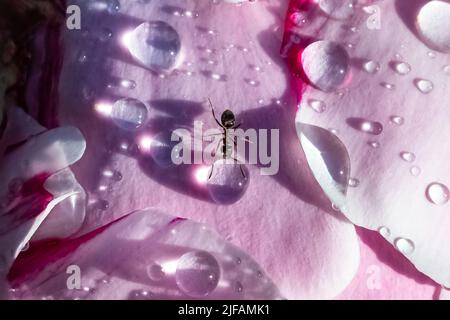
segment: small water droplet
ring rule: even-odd
[[[391,234],[390,229],[384,226],[383,226],[378,229],[379,234],[384,238],[388,238],[390,235]]]
[[[416,79],[414,82],[419,91],[425,94],[427,94],[431,92],[433,90],[434,86],[432,82],[428,80],[422,79]]]
[[[360,118],[348,118],[347,120],[347,124],[353,128],[362,132],[374,135],[378,135],[382,133],[383,129],[383,125],[380,122],[372,121]]]
[[[436,53],[431,51],[430,51],[427,53],[428,57],[431,57],[429,58],[434,59],[436,57]]]
[[[351,187],[355,187],[359,186],[360,182],[358,179],[354,178],[349,178],[348,183],[349,186]]]
[[[404,161],[409,162],[414,162],[416,158],[415,154],[411,152],[404,151],[400,153],[400,156]]]
[[[410,171],[411,175],[415,176],[419,176],[421,172],[421,171],[420,167],[416,166],[414,166],[410,168]]]
[[[256,80],[251,79],[247,79],[244,81],[250,85],[255,87],[260,85],[260,82]]]
[[[411,67],[408,63],[404,62],[395,62],[393,67],[396,72],[397,73],[401,75],[405,75],[411,72]]]
[[[30,243],[28,241],[23,247],[21,250],[21,252],[23,252],[27,251],[30,247]]]
[[[380,147],[380,143],[377,141],[370,141],[369,140],[368,145],[373,148],[378,148]]]
[[[235,286],[235,290],[236,292],[241,293],[243,292],[243,286],[240,282],[236,282]]]
[[[107,9],[110,14],[115,14],[119,12],[121,7],[120,6],[120,2],[117,0],[107,0]]]
[[[326,106],[325,102],[321,101],[322,100],[313,99],[309,99],[308,101],[308,105],[315,111],[318,113],[321,113],[325,111],[326,110]]]
[[[235,261],[237,262],[235,263],[239,265],[243,262],[242,261],[240,257],[237,257]]]
[[[380,64],[377,62],[370,60],[368,61],[366,61],[363,65],[363,70],[367,72],[368,73],[373,74],[377,73],[380,69]]]
[[[299,26],[306,24],[307,20],[306,18],[306,14],[305,13],[296,11],[297,12],[293,12],[290,16],[290,20],[294,25]]]
[[[450,75],[450,65],[445,65],[442,69],[443,71],[446,75]]]
[[[147,274],[149,278],[153,281],[160,281],[165,278],[165,274],[162,267],[158,264],[152,264],[148,266],[147,267]]]
[[[338,19],[349,19],[354,13],[354,4],[353,0],[319,0],[318,3],[320,9],[325,13],[331,17]]]
[[[449,199],[450,195],[450,192],[447,186],[441,183],[435,182],[433,182],[427,186],[426,193],[427,199],[434,204],[439,205],[443,205],[447,203]]]
[[[24,182],[23,179],[19,178],[12,178],[8,184],[8,190],[11,195],[15,195],[19,194],[22,188]]]
[[[411,240],[404,238],[399,238],[395,240],[395,245],[396,247],[402,254],[407,255],[411,254],[414,250],[415,249],[414,244]]]
[[[404,118],[400,116],[391,116],[390,119],[391,122],[395,124],[400,126],[404,124]]]
[[[103,199],[99,201],[98,204],[98,208],[101,210],[107,210],[109,207],[109,202],[107,200],[103,200]]]
[[[136,82],[133,80],[128,80],[124,79],[120,81],[120,86],[127,89],[132,89],[136,88]]]
[[[349,57],[345,49],[341,46],[332,42],[322,40],[314,42],[306,47],[302,53],[301,60],[304,72],[311,84],[323,91],[334,91],[344,84],[346,79],[349,67]]]
[[[382,82],[381,85],[382,86],[387,89],[389,90],[393,90],[395,89],[395,85],[390,83]]]

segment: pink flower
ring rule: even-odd
[[[53,173],[70,165],[79,192],[87,192],[86,219],[77,207],[58,220],[49,213],[52,203],[25,220],[37,227],[48,214],[46,230],[39,235],[34,227],[19,232],[12,228],[5,234],[16,254],[8,256],[6,283],[16,289],[8,294],[18,298],[180,298],[350,298],[371,299],[437,297],[440,285],[449,285],[445,203],[439,192],[444,192],[446,163],[438,155],[447,152],[441,138],[447,116],[445,105],[446,86],[444,66],[449,55],[429,49],[414,28],[414,17],[401,2],[355,1],[352,7],[326,7],[334,1],[310,1],[233,3],[172,0],[162,3],[123,2],[118,15],[106,15],[86,10],[85,23],[90,26],[87,36],[64,29],[64,62],[59,80],[59,107],[44,114],[57,115],[60,128],[38,134],[37,138],[68,126],[77,126],[87,142],[86,152],[81,141],[75,158],[49,171],[39,169],[25,178],[30,179],[42,172]],[[244,129],[279,129],[279,172],[273,176],[260,175],[260,166],[249,166],[249,185],[239,202],[222,206],[213,201],[204,182],[195,179],[199,165],[162,168],[156,159],[151,141],[162,131],[192,127],[195,121],[202,121],[204,128],[217,128],[207,101],[209,97],[218,115],[230,108]],[[144,21],[164,20],[179,37],[180,53],[171,28],[166,28],[159,49],[170,46],[179,60],[166,56],[150,59],[133,31]],[[147,105],[144,122],[137,131],[122,130],[131,124],[117,121],[122,115],[112,114],[112,103],[121,98],[135,98]],[[329,62],[323,49],[307,47],[318,40],[334,41],[347,54]],[[342,69],[343,77],[326,74],[331,62]],[[71,228],[61,235],[53,231],[67,220]],[[174,72],[160,72],[154,65],[163,66],[177,64]],[[30,249],[18,255],[18,251],[34,234]],[[160,24],[149,24],[139,27],[147,33]],[[111,39],[105,39],[105,27],[113,33]],[[34,105],[33,114],[46,106]],[[381,12],[381,30],[375,20]],[[27,150],[28,142],[14,152]],[[11,163],[22,158],[11,154]],[[106,17],[101,26],[97,15]],[[36,76],[30,88],[36,88]]]

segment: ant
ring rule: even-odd
[[[222,135],[222,142],[218,144],[217,149],[222,145],[221,151],[223,160],[230,159],[239,162],[238,160],[232,157],[233,145],[230,144],[230,140],[233,141],[234,146],[236,146],[236,142],[230,134],[229,130],[233,130],[238,128],[242,125],[240,123],[236,125],[236,119],[234,113],[230,110],[225,110],[221,115],[220,122],[217,118],[211,100],[208,98],[209,103],[211,108],[213,117],[218,125],[223,129],[223,132],[219,134]],[[243,164],[240,164],[240,169],[242,174],[245,179],[246,177],[243,168]],[[211,178],[213,171],[214,165],[213,163],[208,179]]]

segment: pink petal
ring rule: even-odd
[[[239,6],[223,3],[173,0],[163,4],[152,2],[144,6],[135,2],[122,3],[121,14],[104,23],[116,36],[106,51],[89,49],[88,42],[78,41],[73,33],[67,32],[66,59],[61,78],[65,90],[60,99],[61,104],[60,115],[61,124],[78,126],[89,142],[86,154],[74,170],[81,183],[100,199],[109,202],[109,208],[103,211],[97,210],[88,215],[87,231],[110,221],[112,216],[119,217],[119,213],[146,207],[157,207],[209,225],[256,260],[261,267],[278,285],[283,296],[290,298],[332,298],[344,289],[356,273],[359,261],[359,248],[354,226],[334,214],[308,169],[297,139],[293,120],[295,116],[295,97],[290,89],[290,77],[285,63],[280,56],[280,51],[286,3],[246,3]],[[207,97],[211,99],[218,113],[229,107],[236,115],[245,128],[280,129],[280,172],[272,177],[260,175],[260,166],[250,166],[250,184],[243,198],[233,205],[219,206],[211,201],[204,184],[197,182],[194,177],[198,167],[189,165],[165,169],[159,168],[148,155],[142,154],[132,146],[144,136],[152,137],[162,129],[173,129],[192,125],[194,119],[204,122],[204,129],[217,127],[207,103]],[[180,34],[183,51],[183,59],[177,73],[165,74],[151,72],[136,62],[120,41],[124,33],[134,29],[142,21],[156,18],[166,21]],[[94,107],[95,102],[114,102],[117,96],[138,98],[149,105],[150,120],[146,128],[134,134],[121,132],[111,120],[96,113]],[[111,91],[101,86],[104,78],[104,87],[110,79],[134,80],[138,84],[134,90],[119,88]],[[118,183],[99,179],[99,173],[107,169],[120,171],[124,179]],[[94,90],[95,101],[79,101],[85,91]],[[87,59],[83,67],[74,54],[84,49]],[[178,14],[187,11],[193,13],[193,17]],[[108,65],[105,69],[99,67],[102,61]],[[77,67],[76,82],[72,71]]]
[[[433,204],[426,196],[428,186],[433,182],[450,185],[448,178],[449,168],[447,160],[450,151],[444,141],[448,134],[449,109],[444,101],[448,101],[448,76],[442,68],[448,63],[449,54],[434,52],[421,41],[414,24],[416,12],[425,1],[368,1],[377,7],[366,8],[361,5],[355,7],[356,13],[354,17],[343,22],[331,19],[321,12],[318,5],[304,1],[293,1],[291,10],[305,10],[307,22],[301,27],[290,25],[286,38],[297,42],[290,41],[290,57],[296,57],[308,43],[320,39],[334,41],[346,48],[351,60],[351,71],[348,81],[341,90],[327,94],[309,85],[304,89],[296,123],[312,124],[327,129],[333,128],[347,149],[351,163],[351,177],[360,180],[357,188],[348,188],[346,204],[342,204],[342,211],[353,223],[375,231],[383,227],[381,231],[392,245],[397,246],[418,269],[440,284],[450,286],[450,255],[447,249],[450,242],[448,230],[450,222],[447,203],[440,205]],[[323,188],[333,201],[340,202],[338,190],[321,177],[325,173],[317,171],[321,163],[315,162],[310,165]],[[383,127],[382,132],[368,133],[358,129],[360,119],[379,122]],[[319,113],[307,105],[310,99],[319,99],[327,105],[327,111]],[[363,64],[370,60],[382,66],[378,72],[371,73],[364,71]],[[407,62],[412,70],[403,75],[395,71],[397,62]],[[374,8],[381,14],[381,29],[374,28],[370,19],[376,18]],[[430,80],[435,86],[427,93],[427,83],[418,83],[419,79]],[[296,73],[302,73],[298,61],[292,64]],[[404,124],[399,126],[401,122],[397,116],[404,118]]]
[[[281,298],[280,294],[269,278],[262,274],[257,264],[247,255],[223,240],[216,233],[197,223],[174,217],[150,209],[129,214],[105,226],[83,236],[70,240],[45,241],[37,243],[19,257],[9,274],[8,279],[13,289],[11,293],[15,298],[28,299],[32,298],[59,299],[170,299],[191,298],[200,293],[207,293],[202,297],[210,299],[270,299]],[[206,288],[187,287],[192,290],[181,289],[187,280],[181,271],[180,259],[189,252],[208,252],[211,258],[221,267],[218,273],[213,272],[210,276],[219,277],[212,286],[213,291],[198,291]],[[68,286],[71,268],[79,267],[81,279],[80,286],[75,288]],[[196,278],[198,285],[208,280],[208,274],[202,274],[200,270],[190,269],[188,273]],[[153,269],[159,268],[157,274]]]

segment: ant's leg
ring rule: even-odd
[[[211,177],[214,169],[214,162],[211,167],[211,170],[208,177],[208,181]]]
[[[220,127],[224,128],[222,124],[220,123],[215,114],[215,112],[211,101],[209,97],[208,99],[212,112],[212,114],[216,122]]]
[[[233,129],[237,129],[238,128],[243,124],[241,123],[238,124],[233,127]]]

